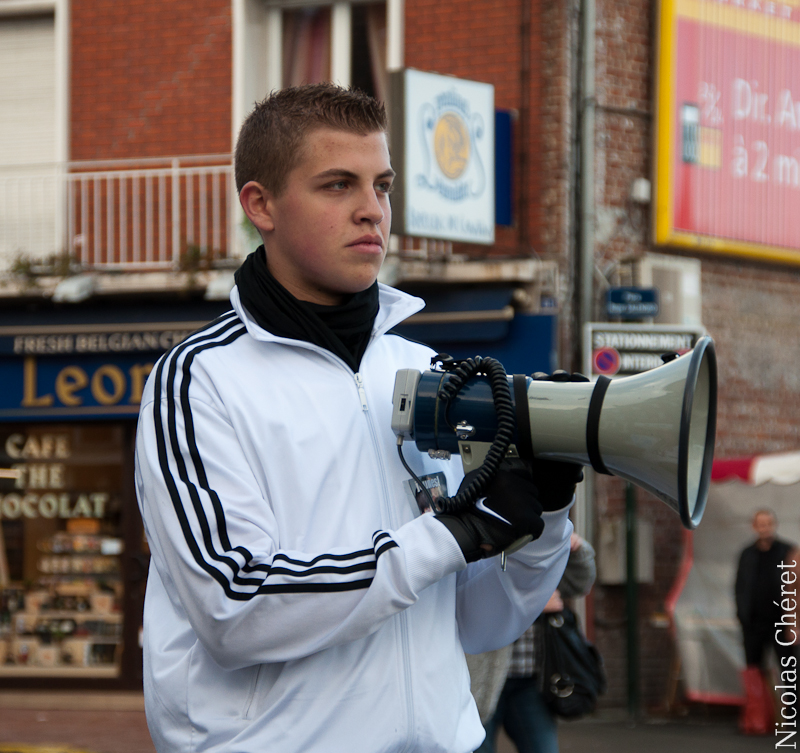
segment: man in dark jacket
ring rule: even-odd
[[[754,516],[752,525],[757,537],[756,541],[741,552],[738,566],[735,589],[737,616],[742,626],[746,661],[747,665],[762,665],[765,649],[772,644],[779,658],[791,654],[791,647],[784,644],[789,642],[775,630],[782,620],[783,612],[780,605],[783,597],[781,586],[782,576],[790,564],[787,559],[794,545],[776,538],[777,519],[771,510],[759,510]]]
[[[742,551],[738,565],[735,588],[737,615],[742,627],[746,665],[742,676],[746,699],[739,722],[742,731],[749,734],[770,734],[772,726],[771,711],[769,700],[770,688],[763,675],[765,652],[770,646],[774,649],[781,668],[794,667],[793,646],[796,630],[792,631],[794,615],[783,609],[786,604],[786,589],[795,590],[793,568],[795,564],[790,557],[794,545],[776,538],[777,522],[775,513],[763,508],[755,513],[752,525],[757,537],[756,541]]]

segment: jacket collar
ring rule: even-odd
[[[422,299],[383,284],[379,282],[379,296],[380,308],[374,323],[372,338],[382,335],[412,315],[424,308],[425,303]],[[310,343],[303,341],[276,336],[255,323],[241,303],[238,289],[235,285],[230,294],[230,300],[234,310],[247,329],[248,333],[256,340],[301,345],[311,347]]]

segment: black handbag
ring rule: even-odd
[[[538,619],[543,635],[543,658],[541,676],[541,691],[551,712],[560,718],[573,719],[589,714],[595,709],[598,696],[606,691],[606,678],[602,658],[597,648],[586,639],[579,628],[575,614],[567,608],[559,612],[544,614]]]

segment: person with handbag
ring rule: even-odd
[[[558,753],[557,721],[541,690],[542,680],[541,675],[544,659],[544,619],[565,609],[564,599],[580,597],[589,593],[596,577],[595,553],[593,547],[574,532],[571,537],[568,563],[558,587],[545,607],[543,613],[509,649],[502,649],[482,659],[467,657],[473,677],[472,689],[477,701],[487,736],[475,753],[495,753],[497,733],[502,725],[520,753]],[[482,687],[476,677],[496,678],[498,674],[506,679],[493,708],[482,708],[481,700],[485,698],[491,703],[498,695],[492,688]]]

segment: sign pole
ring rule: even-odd
[[[636,542],[636,501],[634,485],[630,482],[626,482],[625,489],[626,515],[626,606],[627,656],[628,712],[632,721],[638,721],[640,705],[638,674],[639,674],[638,607],[637,561]]]

